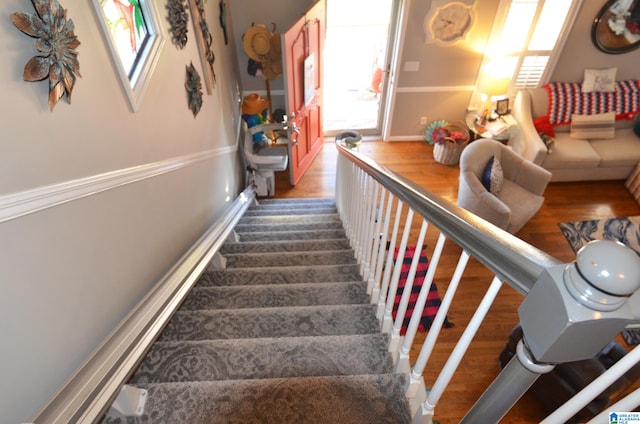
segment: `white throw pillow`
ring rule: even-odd
[[[572,138],[583,139],[595,139],[614,138],[615,134],[615,112],[607,112],[607,113],[587,115],[572,114],[570,135]]]
[[[617,67],[611,67],[613,68],[599,69],[585,69],[584,74],[584,78],[582,86],[582,92],[586,93],[595,92],[613,92],[615,89],[615,80],[617,71]]]

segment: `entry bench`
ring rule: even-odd
[[[596,92],[582,93],[582,83],[550,83],[546,87],[518,90],[511,113],[519,125],[519,135],[512,143],[515,150],[526,158],[552,172],[551,181],[615,180],[627,178],[640,160],[640,137],[633,132],[640,101],[640,80],[615,81],[615,91],[606,93]],[[541,129],[546,129],[545,133],[554,132],[552,148],[548,149],[540,135]]]

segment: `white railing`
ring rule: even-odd
[[[397,372],[409,375],[406,393],[414,415],[414,424],[432,423],[436,407],[503,284],[507,284],[517,290],[525,299],[519,309],[519,317],[525,334],[514,357],[463,418],[462,422],[483,423],[498,422],[537,379],[539,375],[551,371],[556,363],[585,359],[595,355],[628,324],[638,320],[633,301],[626,300],[640,285],[637,278],[624,294],[606,285],[582,280],[584,271],[579,263],[565,264],[440,197],[378,165],[369,159],[336,143],[339,151],[336,184],[336,203],[367,284],[372,303],[377,304],[382,330],[390,334],[389,350],[393,355]],[[461,278],[470,258],[475,258],[495,275],[474,314],[427,394],[423,375],[458,287],[464,283]],[[417,360],[411,365],[409,354],[414,344],[423,311],[446,241],[455,243],[462,249],[436,317],[421,347]],[[640,361],[640,351],[636,349],[544,421],[558,424],[573,416],[621,375]],[[437,241],[430,256],[429,266],[404,338],[401,332],[425,236],[429,227],[437,229]],[[392,314],[399,283],[400,269],[410,240],[416,247],[395,318]],[[628,277],[638,271],[640,259],[632,252],[633,257],[611,264],[618,274]],[[542,316],[551,316],[546,320],[531,319],[531,311],[539,308],[543,297],[556,295],[562,312],[537,309]],[[629,395],[620,405],[628,409],[640,405],[640,391]],[[561,322],[565,315],[570,316],[556,335],[549,335],[548,322]],[[586,343],[574,348],[571,341],[577,334],[588,335]],[[563,281],[568,278],[575,283],[575,288],[565,288]],[[614,310],[599,303],[618,303],[622,306]],[[623,256],[631,251],[625,247],[607,245],[606,249],[621,247]],[[591,297],[594,291],[600,294],[599,300]],[[617,251],[612,256],[620,257]]]

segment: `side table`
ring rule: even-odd
[[[484,125],[478,124],[478,117],[475,111],[468,111],[465,117],[465,122],[470,132],[472,141],[481,138],[487,138],[495,140],[507,145],[511,135],[512,130],[517,124],[514,118],[510,115],[503,115],[492,121],[487,121]]]

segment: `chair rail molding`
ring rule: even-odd
[[[15,193],[0,195],[0,223],[22,217],[42,210],[90,196],[109,190],[174,171],[223,155],[236,152],[237,144],[230,146],[202,151],[159,161],[108,172],[31,189]]]

